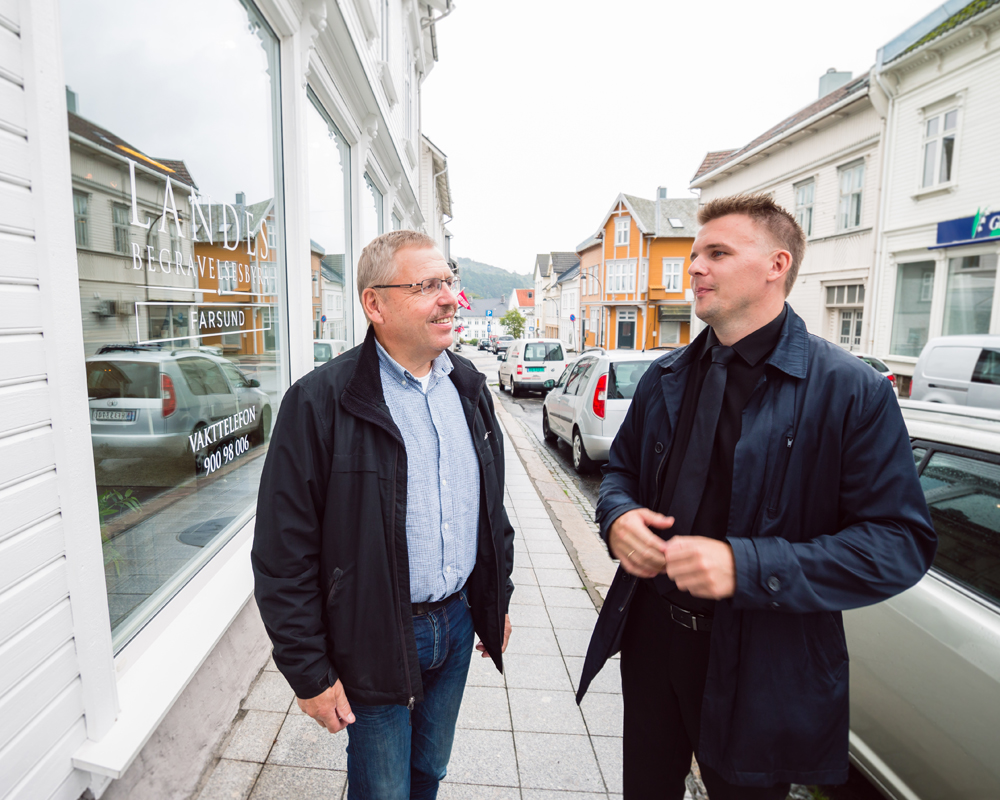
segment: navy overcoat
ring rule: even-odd
[[[735,451],[732,499],[727,531],[737,571],[735,596],[717,603],[696,757],[735,785],[765,786],[776,783],[835,784],[848,779],[848,658],[841,611],[876,603],[913,586],[930,567],[938,543],[919,482],[902,416],[889,382],[864,362],[833,344],[808,333],[802,320],[789,308],[778,342],[743,413],[741,437]],[[612,522],[629,509],[654,506],[658,479],[669,454],[693,354],[700,352],[707,329],[692,344],[655,360],[642,379],[611,451],[596,511],[605,542]],[[636,580],[619,567],[593,634],[578,691],[578,702],[607,659],[618,652]]]

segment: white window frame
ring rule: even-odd
[[[865,165],[864,159],[846,164],[838,168],[838,187],[839,197],[837,219],[839,232],[861,228],[863,220]],[[844,189],[844,179],[846,175],[851,175],[850,184],[846,193]],[[860,174],[860,181],[856,181],[855,176]],[[856,205],[853,199],[857,198]]]
[[[956,103],[922,118],[921,144],[919,168],[919,190],[931,190],[952,185],[955,180],[956,157],[959,140],[960,108]],[[952,141],[950,168],[947,179],[941,180],[941,169],[944,152],[943,142],[950,137]],[[926,181],[928,151],[932,146],[934,151],[932,156],[933,162],[930,182]],[[948,116],[955,114],[953,127],[945,129]],[[936,123],[935,133],[928,133],[932,123]]]
[[[639,275],[638,277],[637,292],[644,293],[648,292],[648,283],[647,279],[648,275],[648,259],[644,258],[639,260]]]
[[[678,293],[683,291],[683,266],[686,259],[680,258],[662,258],[662,284],[665,292]]]
[[[832,327],[831,341],[848,350],[860,349],[863,339],[863,322],[866,288],[864,281],[855,280],[824,285],[824,305],[828,310]],[[850,332],[845,340],[842,329],[846,320],[850,325]],[[851,288],[854,288],[854,299],[850,300]],[[829,296],[832,291],[833,299]]]
[[[630,242],[630,238],[631,216],[620,216],[615,218],[615,246],[628,246]]]
[[[795,197],[795,218],[807,237],[811,237],[813,233],[814,210],[815,200],[816,182],[814,178],[810,178],[794,185]],[[807,199],[804,195],[806,190],[810,190]]]

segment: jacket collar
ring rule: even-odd
[[[795,378],[805,378],[808,367],[809,343],[808,332],[803,321],[786,302],[786,314],[777,343],[766,363]],[[658,360],[658,365],[667,372],[677,372],[688,366],[692,360],[702,353],[710,332],[710,328],[705,328],[694,341],[684,347],[669,353]]]

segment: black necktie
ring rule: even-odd
[[[688,443],[668,513],[676,519],[673,527],[663,532],[665,536],[691,534],[693,524],[704,494],[718,422],[722,406],[727,377],[727,365],[736,353],[732,347],[717,345],[712,348],[712,362],[705,376],[698,399],[698,404]]]

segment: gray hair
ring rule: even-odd
[[[392,284],[397,270],[394,257],[399,250],[406,248],[436,248],[437,244],[429,235],[413,230],[398,230],[385,233],[372,240],[363,250],[358,262],[357,275],[357,291],[360,299],[365,289],[375,286]]]

